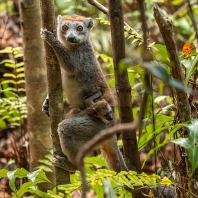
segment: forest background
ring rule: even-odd
[[[198,165],[197,148],[198,137],[197,132],[197,65],[198,57],[197,46],[198,34],[196,22],[198,17],[198,1],[164,0],[154,1],[146,0],[144,6],[144,18],[142,21],[141,6],[135,1],[127,0],[122,2],[125,25],[125,37],[126,57],[120,64],[121,69],[126,70],[131,89],[131,96],[132,112],[134,121],[138,121],[139,112],[144,108],[144,114],[136,132],[138,149],[143,173],[136,167],[133,172],[117,174],[109,170],[100,153],[96,152],[94,157],[85,157],[85,168],[89,186],[98,197],[108,196],[113,197],[132,197],[131,193],[125,190],[124,185],[133,190],[137,186],[151,189],[146,194],[151,197],[156,193],[151,188],[162,185],[171,186],[176,189],[176,194],[180,197],[197,197],[198,191],[197,183],[198,179],[197,170]],[[75,190],[82,190],[79,172],[70,176],[70,184],[61,187],[63,191],[56,195],[56,191],[52,187],[55,183],[51,161],[52,153],[52,145],[50,135],[50,120],[41,110],[42,104],[47,93],[47,83],[44,53],[44,48],[39,35],[41,24],[37,19],[33,27],[29,18],[23,19],[18,0],[0,0],[0,77],[1,81],[0,98],[0,173],[1,180],[0,185],[1,197],[17,197],[37,195],[41,197],[63,197],[64,192],[69,196],[80,196],[78,191],[71,192]],[[61,15],[73,13],[92,17],[95,25],[90,35],[92,43],[112,91],[116,95],[111,36],[109,17],[86,1],[54,0],[55,15]],[[168,45],[153,12],[154,6],[160,7],[162,15],[172,21],[175,43]],[[37,42],[24,47],[24,36],[21,30],[20,22],[26,24],[27,29],[37,36]],[[30,56],[35,55],[39,45],[41,49],[39,56],[30,61],[32,70],[25,69],[24,63],[31,58],[27,56],[23,60],[24,52],[30,51]],[[123,145],[120,136],[118,142],[121,151],[123,151]],[[186,111],[184,103],[180,100],[187,100],[189,106]],[[142,103],[144,95],[148,95],[146,104]],[[108,8],[106,0],[99,2]],[[177,60],[170,56],[175,53],[179,59]],[[119,121],[119,108],[116,108],[116,114]],[[182,73],[180,78],[180,70],[175,65],[181,66]],[[180,98],[180,92],[184,93],[184,99]],[[35,9],[40,12],[39,0],[38,5]],[[43,61],[42,66],[36,61]],[[144,26],[144,19],[146,24],[146,32]],[[126,174],[131,175],[127,179]]]

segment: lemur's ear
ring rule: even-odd
[[[94,23],[92,19],[93,18],[88,17],[90,18],[86,18],[85,21],[85,25],[86,23],[87,28],[91,29],[94,25]]]
[[[59,22],[64,18],[60,15],[58,15],[57,20]]]

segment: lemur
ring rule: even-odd
[[[94,24],[92,18],[75,15],[67,15],[65,16],[58,16],[57,35],[57,39],[53,32],[44,28],[41,29],[41,36],[45,42],[47,42],[53,49],[61,66],[61,70],[63,91],[66,93],[67,101],[71,108],[77,108],[82,110],[86,108],[84,98],[88,98],[99,92],[103,93],[100,100],[104,99],[111,107],[114,111],[115,103],[114,99],[98,61],[94,53],[93,47],[89,38],[89,33]],[[114,124],[114,119],[106,125],[105,123],[91,115],[86,114],[82,116],[77,116],[66,119],[59,123],[58,132],[62,150],[69,162],[75,166],[75,158],[81,146],[92,138],[103,129],[110,127]],[[128,170],[125,164],[122,156],[118,148],[115,135],[113,137],[107,140],[100,148],[110,168],[115,171]],[[67,168],[66,162],[64,166],[66,170]],[[56,156],[56,161],[58,161],[58,156]]]

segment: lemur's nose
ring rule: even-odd
[[[76,41],[76,39],[74,35],[72,34],[70,34],[67,39],[67,41],[72,42],[70,43],[75,43]]]
[[[106,120],[110,121],[113,120],[113,112],[111,111],[109,112],[104,116]]]

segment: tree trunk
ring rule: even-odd
[[[172,65],[172,69],[171,73],[174,79],[175,79],[181,83],[184,84],[184,76],[180,62],[176,44],[174,39],[173,32],[173,26],[172,22],[161,14],[161,12],[158,7],[154,7],[154,16],[156,21],[158,25],[168,52],[169,54],[170,61]],[[188,96],[186,92],[176,89],[175,89],[177,105],[177,107],[179,114],[179,118],[181,122],[185,122],[190,121],[191,117],[191,110],[188,99]],[[183,161],[185,165],[185,166],[181,168],[186,171],[185,172],[183,176],[183,178],[188,178],[190,171],[190,165],[186,155],[181,155],[181,160]],[[187,189],[187,186],[185,182],[181,181],[180,183],[183,184],[183,189],[189,190],[192,188],[194,194],[196,194],[196,190],[193,186],[189,185],[189,189]],[[184,131],[184,136],[185,138],[188,133],[189,132]],[[191,184],[190,181],[189,184]]]
[[[46,92],[47,87],[46,80],[46,72],[44,58],[44,47],[41,39],[39,34],[41,26],[41,18],[39,4],[39,0],[33,0],[31,1],[27,0],[23,0],[19,2],[21,22],[23,41],[24,54],[25,70],[25,83],[27,100],[28,112],[28,128],[30,143],[30,170],[33,171],[36,166],[40,165],[37,159],[43,159],[46,154],[48,154],[51,147],[50,128],[50,121],[42,111],[42,105]],[[40,186],[41,190],[46,190],[53,186],[49,184],[45,184]],[[54,175],[53,173],[49,173],[48,176],[51,181],[53,181]]]
[[[49,96],[50,112],[52,137],[52,141],[54,154],[57,154],[61,156],[64,156],[61,149],[59,138],[57,131],[58,124],[63,120],[63,107],[62,90],[62,86],[60,68],[57,59],[53,50],[47,43],[44,43],[47,69],[48,92]],[[40,0],[41,6],[42,26],[48,29],[49,31],[56,30],[56,22],[54,8],[54,1],[52,0]],[[55,167],[55,173],[56,185],[65,184],[70,183],[69,173],[65,170],[57,167]]]
[[[116,90],[118,98],[118,102],[119,112],[121,123],[126,123],[134,121],[132,113],[131,92],[131,88],[129,83],[128,76],[127,68],[120,68],[120,61],[125,58],[125,47],[124,28],[124,24],[122,8],[122,4],[121,0],[109,0],[109,14],[111,27],[112,47],[113,52],[114,68],[116,84]],[[131,170],[137,171],[139,174],[141,171],[141,167],[138,149],[137,141],[136,136],[136,132],[131,130],[130,132],[122,132],[122,137],[124,153],[124,156],[127,167]],[[133,193],[133,198],[137,197],[139,198],[144,197],[141,191],[135,190]]]
[[[126,69],[119,67],[120,61],[125,58],[125,46],[124,29],[124,25],[122,7],[120,0],[109,0],[109,14],[111,26],[112,46],[114,63],[114,67],[116,84],[116,90],[118,98],[118,104],[121,123],[127,123],[133,121],[132,109],[131,98],[131,89],[128,78],[128,73]],[[134,170],[140,173],[141,169],[140,160],[138,150],[136,135],[135,131],[128,132],[122,133],[123,146],[124,150],[124,155],[126,164],[130,170]]]

